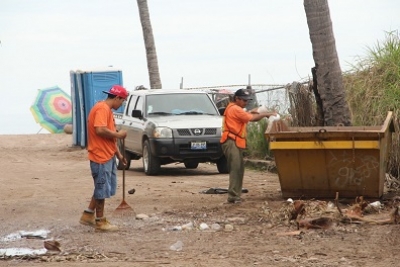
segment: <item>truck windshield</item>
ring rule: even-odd
[[[219,115],[219,114],[215,107],[213,102],[210,97],[206,94],[201,94],[195,93],[191,94],[186,93],[182,94],[162,94],[148,95],[146,101],[146,109],[149,116],[158,114],[169,115],[181,115],[186,114],[195,115],[200,114]]]

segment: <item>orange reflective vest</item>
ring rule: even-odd
[[[219,143],[223,143],[229,138],[235,141],[236,146],[240,148],[246,148],[246,146],[247,124],[252,118],[252,114],[249,113],[243,110],[241,107],[234,103],[229,103],[225,110],[224,115],[222,126],[222,136]]]

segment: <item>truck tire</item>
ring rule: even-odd
[[[160,162],[158,158],[153,156],[151,152],[150,144],[148,140],[145,140],[143,144],[143,154],[142,158],[144,171],[146,175],[157,175],[160,169]]]
[[[184,162],[184,166],[188,169],[196,169],[198,167],[199,163],[200,162],[191,161],[187,161],[189,162]]]
[[[131,161],[131,157],[130,153],[126,151],[122,151],[122,145],[121,140],[118,140],[118,147],[120,151],[123,155],[125,155],[127,161],[127,165],[125,166],[125,170],[128,170],[130,167]],[[116,156],[116,162],[118,171],[119,170],[123,170],[124,166],[119,160]]]
[[[125,154],[127,162],[127,165],[125,166],[125,170],[128,170],[130,167],[131,162],[130,155],[129,153],[125,152],[127,154]],[[119,170],[123,170],[124,166],[122,163],[122,161],[121,163],[117,157],[116,156],[117,169]]]
[[[227,161],[225,156],[222,156],[217,162],[217,166],[218,172],[222,174],[226,174],[230,172],[229,171]]]

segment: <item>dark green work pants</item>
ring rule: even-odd
[[[228,167],[229,171],[229,180],[228,197],[228,201],[231,202],[236,200],[240,200],[241,192],[242,194],[242,189],[244,173],[244,169],[243,150],[237,147],[234,140],[228,138],[222,145],[223,152],[227,160]]]

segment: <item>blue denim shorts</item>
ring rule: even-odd
[[[92,161],[90,161],[90,167],[92,175],[94,182],[94,191],[93,195],[94,199],[102,199],[109,198],[114,195],[115,195],[116,191],[117,183],[117,174],[116,176],[117,171],[115,157],[110,159],[110,160],[103,164],[99,164]]]

